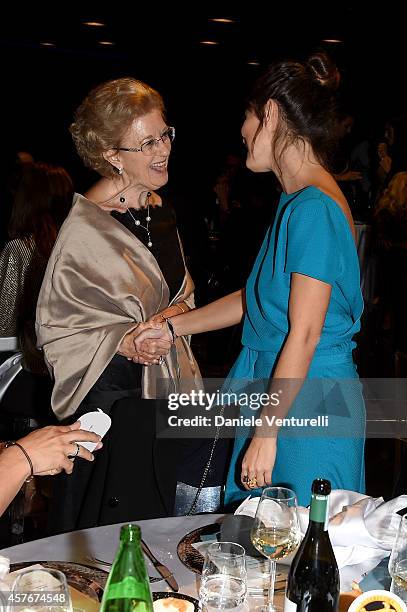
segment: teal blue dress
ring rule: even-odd
[[[246,292],[247,309],[244,322],[241,352],[230,373],[224,387],[228,392],[241,392],[246,389],[264,391],[272,374],[289,331],[288,306],[292,273],[299,273],[332,285],[331,296],[320,340],[311,363],[307,378],[287,416],[289,423],[281,428],[277,440],[277,456],[272,475],[273,485],[285,485],[296,491],[300,505],[308,505],[312,480],[317,477],[330,479],[333,488],[364,492],[364,461],[365,411],[362,390],[352,356],[353,338],[360,328],[360,319],[363,309],[358,258],[354,240],[347,218],[338,204],[316,187],[310,186],[294,193],[281,195],[275,221],[265,238],[247,283]],[[238,427],[225,492],[225,504],[231,508],[250,494],[240,485],[241,462],[253,432],[250,427]],[[246,406],[240,409],[243,416],[253,416],[253,407]],[[306,418],[317,419],[319,426],[310,425]]]

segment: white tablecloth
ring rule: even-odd
[[[10,558],[11,563],[31,561],[67,561],[90,564],[86,556],[93,556],[108,561],[113,561],[118,544],[121,524],[116,524],[68,533],[34,541],[1,550],[1,555]],[[182,564],[177,555],[177,545],[184,535],[200,527],[221,521],[224,515],[207,514],[187,517],[179,517],[141,521],[136,522],[141,526],[143,538],[148,544],[155,556],[172,571],[178,582],[181,592],[197,597],[198,576],[189,570]],[[357,572],[355,566],[349,566],[341,570],[341,591],[350,590],[350,584]],[[152,590],[160,591],[169,589],[165,582],[152,583]],[[150,575],[156,575],[153,567],[148,568]]]

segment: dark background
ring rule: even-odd
[[[1,111],[3,132],[2,144],[6,155],[22,149],[30,151],[36,159],[62,164],[72,173],[80,190],[86,177],[73,151],[68,130],[75,108],[91,87],[107,79],[128,75],[145,80],[163,94],[168,110],[168,121],[178,129],[170,176],[201,181],[215,173],[224,154],[238,144],[245,97],[254,79],[266,64],[279,57],[301,58],[317,48],[325,48],[333,56],[342,72],[342,95],[354,112],[365,121],[379,124],[386,116],[396,114],[406,108],[405,77],[405,22],[401,6],[392,1],[378,4],[359,2],[245,2],[239,9],[239,3],[217,2],[111,2],[103,9],[101,3],[83,2],[26,3],[16,2],[9,6],[0,28],[2,71]],[[88,20],[104,22],[104,27],[90,27],[83,24]],[[234,23],[215,23],[210,18],[232,18]],[[218,41],[217,46],[202,45],[203,40]],[[323,43],[327,39],[341,39],[340,43]],[[110,41],[115,45],[102,45],[99,41]]]
[[[35,159],[65,166],[72,176],[77,191],[84,192],[93,178],[76,156],[68,130],[77,106],[92,87],[110,78],[132,76],[146,81],[163,95],[168,111],[168,123],[177,129],[170,165],[170,186],[175,187],[178,222],[186,251],[196,265],[191,270],[198,289],[198,301],[204,303],[226,292],[230,276],[218,274],[219,250],[210,246],[202,213],[210,198],[214,199],[212,188],[226,154],[241,145],[240,130],[245,108],[245,98],[254,80],[268,63],[282,57],[302,59],[317,49],[324,49],[334,58],[341,72],[341,101],[346,111],[355,115],[356,124],[369,130],[379,130],[386,119],[406,112],[406,21],[402,1],[371,2],[327,0],[323,3],[304,0],[300,3],[284,0],[230,2],[218,1],[172,2],[124,0],[106,3],[63,1],[48,3],[32,0],[28,2],[11,1],[2,7],[0,26],[1,88],[0,100],[2,161],[0,175],[2,189],[19,151],[29,151]],[[388,497],[405,488],[405,448],[396,440],[368,440],[366,451],[368,494]],[[194,351],[206,376],[223,376],[239,348],[240,328],[194,337]],[[253,216],[261,234],[254,233],[254,224],[236,222],[232,229],[230,246],[235,248],[237,268],[249,264],[248,233],[252,233],[252,259],[257,251],[256,240],[261,239],[268,224],[256,209]],[[375,376],[383,361],[381,345],[376,342],[377,329],[366,326],[360,352],[367,364],[360,370],[363,377]],[[0,228],[5,240],[8,208],[0,201]],[[268,175],[255,175],[256,183],[269,192]],[[214,18],[230,18],[232,23],[213,23]],[[85,21],[101,21],[102,27],[86,26]],[[203,45],[201,41],[217,41],[217,45]],[[338,43],[323,42],[324,39],[339,39]],[[33,536],[38,536],[38,522]]]

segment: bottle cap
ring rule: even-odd
[[[330,494],[331,492],[331,484],[329,480],[318,478],[313,481],[312,485],[312,489],[311,489],[313,494],[325,495],[326,496]]]
[[[353,602],[349,608],[349,612],[364,612],[367,610],[386,610],[396,612],[406,612],[407,608],[406,604],[396,595],[388,591],[382,590],[370,590],[357,597]],[[368,604],[373,604],[373,606]]]

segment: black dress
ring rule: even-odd
[[[142,366],[116,354],[85,398],[70,422],[75,421],[82,414],[100,408],[112,416],[112,426],[104,441],[103,449],[95,453],[95,459],[93,463],[77,459],[72,475],[61,474],[56,480],[49,524],[49,532],[54,533],[108,524],[168,516],[172,514],[177,480],[177,466],[184,448],[174,440],[155,438],[157,411],[167,410],[166,400],[145,400],[141,398],[141,378]],[[170,290],[170,300],[177,294],[181,287],[185,274],[185,269],[177,233],[174,213],[168,205],[151,209],[149,228],[152,244],[150,249],[158,263]],[[111,213],[114,218],[125,226],[147,247],[148,233],[142,226],[146,226],[146,210],[141,211],[131,210],[134,218],[142,223],[137,226],[129,213]]]

